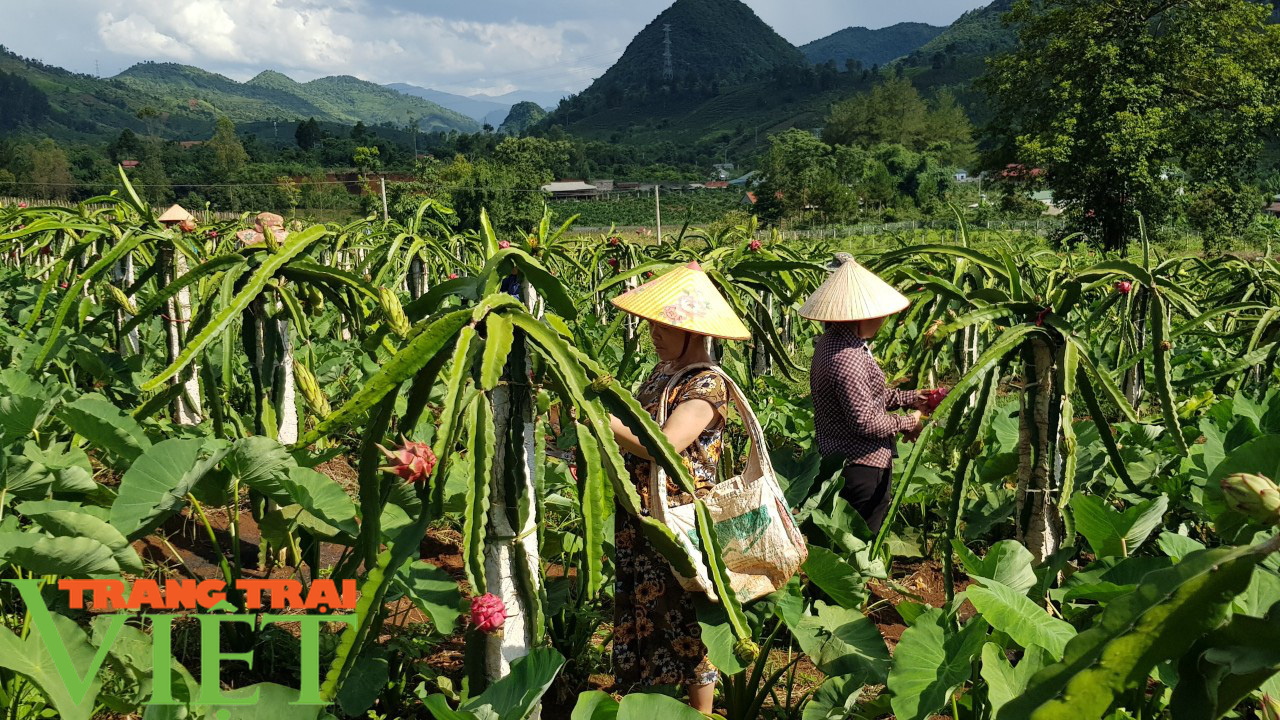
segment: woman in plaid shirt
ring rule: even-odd
[[[881,530],[889,504],[893,462],[898,435],[913,441],[921,430],[926,391],[889,389],[885,375],[871,353],[870,340],[879,331],[886,317],[907,307],[909,300],[853,260],[852,256],[843,253],[836,256],[836,271],[799,311],[802,316],[824,322],[827,330],[816,340],[809,381],[815,410],[815,433],[820,454],[844,460],[844,486],[840,495],[864,518],[873,532]],[[896,414],[889,411],[907,409],[908,414]]]

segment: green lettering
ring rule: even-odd
[[[148,616],[152,623],[153,657],[153,690],[148,705],[176,705],[181,704],[172,697],[172,660],[171,643],[172,623],[175,615]]]
[[[109,649],[113,645],[123,626],[126,618],[123,614],[112,617],[104,636],[103,643],[96,649],[83,678],[79,673],[50,613],[40,593],[41,581],[32,579],[20,580],[6,580],[17,588],[43,643],[68,694],[78,706],[86,702],[86,696],[104,661]],[[95,700],[91,698],[87,701],[91,703]]]
[[[220,647],[220,623],[241,622],[248,623],[252,627],[256,626],[256,617],[252,615],[214,615],[202,614],[197,616],[200,624],[201,640],[201,683],[199,697],[200,703],[206,705],[257,705],[259,692],[256,688],[252,694],[236,697],[224,696],[220,691],[220,663],[224,660],[243,660],[252,666],[253,651],[239,652],[223,652]]]
[[[356,615],[264,615],[260,618],[263,625],[274,622],[298,622],[300,626],[300,691],[299,699],[291,705],[327,705],[320,693],[319,644],[318,640],[320,624],[328,622],[355,623]]]

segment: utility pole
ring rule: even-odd
[[[386,192],[385,177],[380,177],[380,187],[383,210],[384,222],[389,220],[388,206]]]
[[[655,184],[654,189],[655,205],[655,209],[657,229],[657,239],[660,246],[662,242],[662,226],[660,204],[660,185]]]
[[[664,80],[670,81],[674,78],[671,48],[671,40],[670,35],[672,26],[669,23],[664,25],[664,39],[663,44],[664,48],[663,57],[663,74]]]

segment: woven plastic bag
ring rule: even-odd
[[[751,447],[743,474],[716,485],[703,500],[709,509],[731,585],[739,602],[746,603],[772,593],[790,580],[807,558],[807,543],[796,526],[772,467],[761,426],[741,390],[718,366],[701,363],[688,366],[671,379],[660,400],[657,422],[660,426],[665,424],[667,416],[666,400],[677,381],[692,372],[707,369],[715,371],[724,381],[751,440]],[[695,503],[669,508],[665,472],[655,463],[651,463],[650,492],[652,517],[667,525],[692,559],[697,574],[690,579],[672,570],[685,590],[705,593],[713,601],[719,600],[702,557],[701,544],[696,527]]]

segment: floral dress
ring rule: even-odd
[[[707,659],[696,614],[695,595],[683,590],[666,560],[641,533],[638,519],[620,509],[616,512],[615,559],[616,570],[614,612],[613,662],[618,691],[640,690],[655,685],[705,684],[716,681],[717,672]],[[705,400],[719,411],[715,421],[681,454],[695,481],[697,492],[700,498],[716,484],[724,431],[723,407],[727,400],[727,389],[722,377],[712,370],[688,371],[672,388],[667,398],[668,416],[679,403],[695,399]],[[636,395],[647,411],[656,418],[662,393],[675,374],[669,364],[659,364]],[[641,497],[643,512],[648,515],[650,462],[627,454],[627,467]],[[668,502],[671,507],[692,503],[693,498],[667,479]]]

